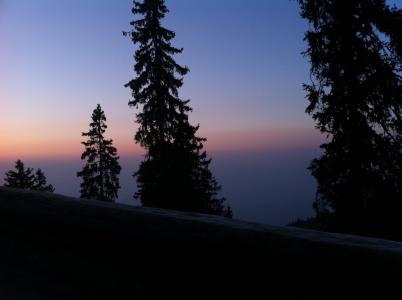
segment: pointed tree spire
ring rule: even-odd
[[[94,199],[102,201],[113,202],[118,198],[118,190],[120,187],[118,175],[121,173],[121,167],[118,161],[117,150],[113,145],[113,140],[104,138],[104,134],[107,128],[105,115],[100,105],[98,104],[92,115],[92,120],[89,131],[82,133],[82,136],[88,137],[87,141],[81,143],[86,147],[81,157],[82,160],[86,160],[87,162],[83,169],[76,175],[82,178],[81,189],[81,198]]]
[[[197,136],[198,126],[193,126],[189,123],[188,115],[191,110],[188,100],[182,100],[179,96],[179,90],[183,83],[183,76],[187,74],[189,69],[176,63],[173,56],[184,50],[174,47],[171,42],[175,36],[174,32],[162,26],[161,22],[168,11],[164,0],[144,0],[140,2],[135,0],[132,11],[138,18],[130,23],[133,27],[132,31],[127,33],[139,48],[135,53],[135,68],[136,77],[126,85],[132,89],[132,99],[128,104],[133,107],[142,108],[137,117],[139,128],[135,136],[135,141],[147,150],[146,156],[139,169],[135,174],[138,185],[138,191],[135,196],[140,199],[143,205],[180,210],[194,211],[222,215],[224,211],[224,198],[217,197],[220,187],[209,169],[210,160],[203,148],[203,143],[206,139]]]

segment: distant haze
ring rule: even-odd
[[[224,153],[218,153],[213,156],[212,170],[223,187],[221,195],[226,197],[233,208],[236,218],[257,222],[280,225],[284,225],[301,217],[308,217],[313,215],[312,204],[315,192],[315,182],[306,169],[312,157],[319,154],[317,149],[296,149],[296,150],[240,152]],[[54,184],[57,193],[73,196],[79,196],[79,180],[76,176],[76,172],[80,169],[82,165],[79,159],[71,160],[26,160],[27,166],[43,168],[48,178],[50,183]],[[118,201],[130,205],[141,205],[133,196],[136,189],[136,184],[132,176],[139,163],[141,156],[131,157],[123,157],[121,161],[123,168],[121,176],[121,183],[122,187]],[[0,163],[0,174],[2,179],[5,171],[13,167],[13,163]]]

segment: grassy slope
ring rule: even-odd
[[[50,194],[45,194],[0,188],[0,299],[92,299],[99,298],[130,299],[137,295],[143,298],[160,295],[166,296],[183,294],[191,299],[194,295],[209,296],[218,293],[227,296],[272,294],[275,289],[285,293],[294,291],[282,287],[298,287],[297,292],[311,294],[318,286],[333,285],[335,276],[338,290],[351,285],[356,287],[356,277],[374,281],[382,275],[402,271],[402,244],[388,241],[325,233],[292,228],[276,227],[225,219],[218,217],[153,209],[140,208],[86,201]]]

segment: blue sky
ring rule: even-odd
[[[285,127],[296,127],[311,128],[310,118],[303,113],[306,105],[301,85],[308,77],[308,65],[300,54],[304,47],[302,39],[306,25],[298,16],[297,2],[291,1],[222,1],[168,0],[169,13],[164,24],[178,33],[174,44],[185,49],[184,53],[177,57],[178,61],[190,67],[191,73],[186,77],[181,96],[192,100],[194,122],[201,123],[202,129],[207,132],[218,128],[222,131],[244,129],[275,129]],[[129,91],[122,86],[134,76],[132,71],[134,46],[120,33],[129,28],[131,1],[52,0],[3,0],[0,36],[3,44],[0,57],[2,98],[8,97],[12,99],[16,108],[27,114],[41,106],[40,117],[57,119],[74,118],[81,121],[96,104],[100,101],[115,119],[126,119]],[[63,112],[72,112],[78,113],[73,116],[59,116]]]

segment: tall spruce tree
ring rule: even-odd
[[[104,138],[104,134],[107,128],[105,115],[100,105],[98,104],[92,115],[92,120],[89,131],[82,133],[82,136],[89,137],[87,141],[81,143],[86,147],[81,157],[82,160],[88,161],[81,171],[77,173],[77,177],[82,177],[81,190],[81,198],[92,199],[109,202],[114,202],[118,197],[118,190],[120,186],[118,177],[121,171],[121,167],[118,161],[117,150],[113,145],[113,140]]]
[[[173,56],[184,51],[172,46],[171,41],[175,36],[174,32],[163,27],[160,22],[168,11],[164,0],[143,0],[143,2],[134,1],[133,14],[143,17],[131,22],[133,29],[129,34],[134,44],[138,44],[138,49],[135,53],[135,71],[137,76],[125,86],[132,89],[132,100],[128,103],[132,108],[142,106],[142,111],[137,114],[137,120],[139,128],[135,136],[135,141],[147,150],[146,156],[135,175],[138,185],[138,191],[135,196],[146,206],[207,213],[221,215],[225,213],[224,198],[218,198],[220,187],[209,169],[210,160],[203,148],[203,143],[207,139],[196,136],[199,126],[193,126],[189,123],[188,115],[192,110],[189,105],[189,100],[183,101],[179,96],[179,89],[183,84],[183,76],[187,74],[189,69],[176,63]]]
[[[51,184],[47,185],[47,180],[45,175],[41,169],[37,169],[34,175],[32,168],[25,168],[24,163],[20,160],[15,161],[15,167],[16,171],[11,170],[6,173],[5,182],[5,186],[8,187],[26,189],[47,192],[54,192],[54,188]]]
[[[311,65],[312,83],[304,86],[308,95],[309,105],[307,111],[317,123],[317,127],[327,136],[328,142],[322,145],[323,155],[312,162],[310,168],[318,183],[317,196],[314,206],[320,219],[327,221],[330,229],[352,232],[380,235],[394,235],[395,226],[401,225],[402,209],[402,120],[401,40],[401,13],[396,8],[390,9],[383,0],[299,0],[302,9],[301,16],[310,22],[310,29],[306,34],[305,39],[309,45],[305,54],[309,57]]]

